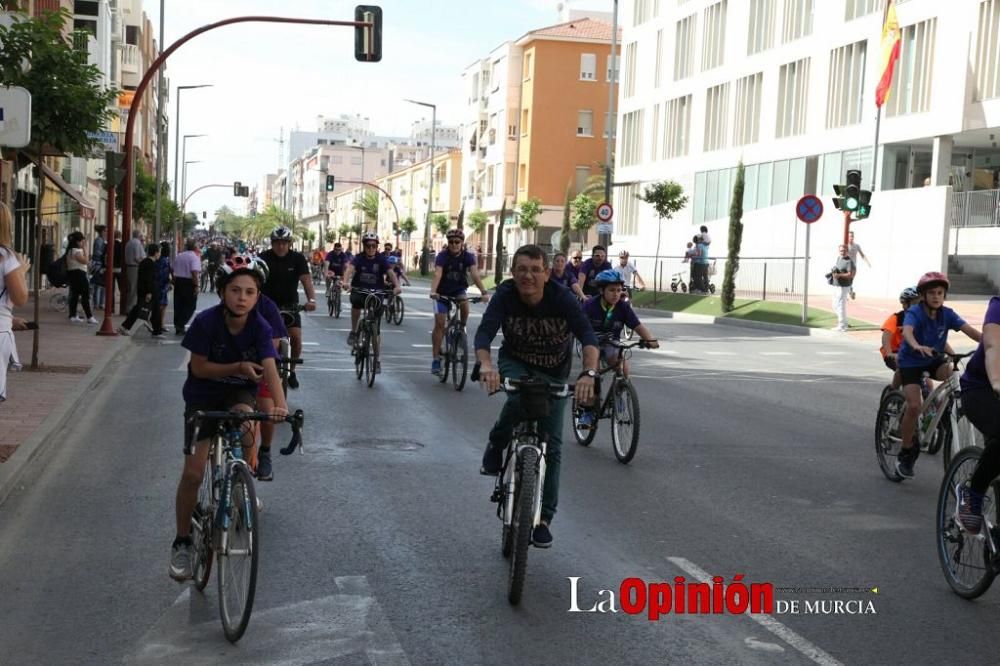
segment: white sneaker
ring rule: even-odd
[[[92,317],[91,317],[87,319],[87,323],[92,324],[99,324],[98,320],[96,318]]]
[[[86,321],[85,319],[79,316],[69,317],[69,321],[73,323],[82,323]]]
[[[131,335],[130,331],[122,326],[119,326],[116,330],[116,332],[120,335],[125,336],[129,336]]]

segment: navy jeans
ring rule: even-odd
[[[543,492],[541,514],[543,520],[550,522],[556,512],[561,461],[562,432],[566,407],[566,398],[550,400],[549,415],[538,422],[540,432],[546,439],[546,469]],[[512,437],[514,427],[521,419],[520,397],[516,395],[508,395],[500,414],[489,435],[489,445],[494,448],[504,450]],[[565,383],[564,379],[545,374],[535,370],[529,370],[525,364],[512,359],[503,358],[497,363],[501,375],[517,379],[523,375],[530,374],[553,383]]]

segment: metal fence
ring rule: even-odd
[[[801,302],[804,285],[804,257],[741,257],[735,281],[737,298],[791,302]],[[682,256],[655,256],[631,255],[633,260],[648,289],[660,292],[682,292],[690,289],[691,263],[684,263]],[[715,286],[715,292],[720,294],[727,258],[721,257],[713,261],[714,275],[710,269],[709,283]],[[612,258],[613,265],[618,259]]]
[[[952,201],[950,215],[950,222],[952,227],[993,227],[1000,226],[1000,190],[982,190],[978,191],[958,192],[952,194]]]

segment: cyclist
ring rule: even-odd
[[[646,288],[643,278],[639,274],[635,263],[630,261],[630,256],[628,250],[622,250],[619,254],[619,265],[614,267],[614,270],[621,274],[626,290],[630,290],[633,286],[638,286],[641,290]]]
[[[593,281],[597,274],[605,270],[610,270],[614,267],[607,260],[607,251],[605,247],[601,245],[595,245],[592,249],[592,257],[581,264],[578,270],[577,277],[584,294],[588,296],[596,296],[598,291]]]
[[[569,289],[582,301],[586,298],[579,285],[575,272],[569,268],[566,255],[560,252],[554,255],[553,260],[551,276],[550,280]]]
[[[916,424],[922,403],[921,385],[926,371],[933,380],[945,381],[952,371],[951,363],[942,353],[945,349],[949,330],[960,331],[977,342],[981,340],[981,333],[962,319],[953,309],[943,306],[950,283],[946,275],[937,271],[925,273],[918,281],[917,289],[921,302],[909,308],[905,315],[903,325],[903,341],[896,356],[906,404],[901,424],[902,441],[896,464],[897,474],[908,479],[914,476],[913,466],[919,454],[919,447],[915,445],[914,437]]]
[[[901,384],[900,375],[897,362],[897,354],[903,339],[902,334],[903,324],[906,312],[911,306],[919,302],[920,297],[915,287],[907,287],[900,292],[899,301],[903,309],[890,315],[881,326],[882,338],[880,350],[885,366],[894,372],[891,384],[891,389],[898,389]]]
[[[331,251],[326,254],[323,264],[323,269],[329,285],[332,284],[333,278],[342,278],[345,270],[352,258],[350,254],[343,251],[341,242],[336,242]]]
[[[346,269],[343,282],[345,290],[360,289],[369,289],[384,290],[387,282],[392,285],[392,293],[398,295],[401,291],[395,274],[391,269],[386,256],[378,252],[379,242],[377,233],[373,231],[363,233],[362,240],[363,252],[355,256]],[[350,297],[351,307],[351,331],[348,337],[348,346],[354,346],[361,311],[364,307],[367,295],[359,292],[351,291]],[[376,362],[375,372],[380,373],[380,362]]]
[[[260,254],[260,258],[268,265],[269,277],[262,290],[268,296],[277,303],[280,309],[293,309],[298,303],[298,285],[302,283],[307,299],[305,311],[314,311],[316,307],[315,293],[308,263],[303,254],[291,249],[293,236],[291,230],[283,226],[279,226],[271,232],[271,249]],[[295,311],[292,322],[288,325],[292,356],[296,358],[301,357],[302,343],[301,316]],[[296,390],[300,385],[293,369],[289,374],[288,387]]]
[[[171,549],[169,575],[180,582],[192,576],[192,545],[190,537],[190,522],[205,469],[211,439],[217,432],[218,422],[203,423],[196,433],[187,420],[188,415],[197,410],[214,411],[223,410],[254,411],[256,387],[263,379],[269,387],[275,402],[272,414],[277,419],[288,414],[277,371],[271,328],[255,310],[262,283],[259,273],[245,266],[226,275],[222,284],[223,296],[222,303],[199,314],[186,332],[182,345],[190,351],[187,378],[183,388],[185,411],[184,467],[176,493],[176,536]],[[249,450],[254,446],[252,431],[244,433],[243,446]],[[190,443],[196,439],[193,450]]]
[[[574,250],[571,254],[570,261],[566,266],[566,270],[571,272],[575,278],[579,281],[579,272],[582,265],[582,252],[579,250]]]
[[[598,361],[597,338],[573,295],[550,281],[550,269],[546,253],[538,245],[526,245],[517,249],[512,260],[513,280],[505,280],[498,288],[484,314],[474,342],[482,383],[489,393],[499,390],[501,374],[517,378],[528,374],[556,383],[564,383],[570,371],[572,338],[581,340],[584,370],[576,380],[575,393],[578,403],[587,404],[593,400]],[[540,431],[547,436],[546,466],[540,525],[534,529],[532,541],[536,547],[545,548],[551,545],[552,537],[549,527],[557,508],[562,436],[566,399],[552,401],[548,416],[539,421]],[[509,395],[491,432],[479,473],[496,476],[501,469],[503,453],[512,435],[519,413],[519,398]],[[498,367],[492,365],[490,345],[501,327],[504,338],[498,354]]]
[[[217,242],[212,241],[204,252],[203,257],[203,262],[207,264],[205,268],[210,282],[211,291],[215,292],[217,289],[215,282],[217,271],[221,265],[222,257],[222,253]]]
[[[406,274],[401,255],[398,251],[388,255],[388,260],[400,283],[405,286],[412,286]]]
[[[439,296],[461,299],[466,297],[468,285],[468,277],[471,276],[473,281],[482,294],[482,302],[488,302],[489,296],[479,273],[477,260],[474,254],[464,249],[464,232],[459,229],[451,229],[446,233],[447,248],[438,253],[435,259],[435,271],[430,290],[430,298],[437,301]],[[434,328],[432,332],[432,374],[439,375],[441,371],[440,350],[445,331],[447,314],[449,310],[447,303],[438,302],[435,306]],[[469,314],[469,301],[464,301],[459,304],[462,324],[466,324]]]
[[[978,534],[982,527],[983,497],[990,485],[1000,472],[1000,296],[991,299],[985,315],[981,343],[967,364],[961,380],[962,406],[973,425],[984,435],[985,448],[974,472],[967,485],[959,485],[957,509],[958,519],[966,530],[972,534]]]

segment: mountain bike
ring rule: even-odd
[[[211,442],[205,473],[192,518],[193,569],[195,586],[200,592],[208,585],[214,556],[217,565],[220,612],[225,637],[233,644],[243,636],[249,623],[255,595],[259,552],[258,510],[252,472],[243,457],[242,430],[246,423],[273,420],[270,414],[256,412],[214,412],[198,411],[187,418],[197,430],[208,418],[221,420],[219,433]],[[281,452],[290,453],[301,444],[301,430],[304,418],[301,410],[282,419],[293,426],[292,440]]]
[[[291,341],[289,337],[284,337],[279,339],[278,356],[276,363],[284,394],[287,398],[289,388],[288,383],[289,375],[295,371],[295,366],[304,363],[303,358],[291,358]],[[306,309],[301,305],[298,304],[279,309],[281,315],[286,326],[289,327],[294,321],[294,315]]]
[[[578,444],[588,447],[595,438],[598,428],[598,424],[601,419],[610,419],[612,423],[611,435],[613,452],[619,462],[627,465],[635,455],[639,440],[640,424],[640,408],[636,389],[628,377],[624,375],[623,364],[631,355],[633,347],[647,348],[645,341],[640,339],[636,341],[623,341],[613,340],[601,341],[601,346],[610,345],[616,347],[618,362],[616,367],[604,367],[599,370],[599,378],[609,373],[613,373],[609,389],[603,400],[600,399],[600,380],[595,389],[597,407],[586,408],[594,413],[594,423],[588,427],[582,427],[578,421],[585,408],[577,404],[575,398],[572,405],[572,421],[574,436]]]
[[[401,295],[393,294],[389,293],[386,298],[384,313],[386,324],[392,323],[398,326],[402,324],[405,310],[405,305]]]
[[[916,433],[917,445],[930,453],[942,450],[942,464],[947,471],[953,453],[969,446],[983,446],[982,437],[964,414],[960,398],[960,361],[970,356],[973,352],[963,354],[945,354],[953,364],[953,371],[947,381],[942,382],[924,398],[918,419]],[[875,430],[875,449],[880,468],[890,481],[899,482],[904,478],[896,472],[895,460],[902,446],[902,420],[906,405],[904,394],[899,390],[885,390],[877,414]]]
[[[375,376],[380,371],[380,326],[384,304],[384,300],[388,293],[384,290],[355,288],[351,291],[365,295],[365,305],[355,333],[355,341],[352,352],[354,356],[356,376],[360,380],[364,376],[369,387],[374,386]]]
[[[327,280],[326,294],[328,309],[328,315],[338,319],[341,314],[341,295],[342,289],[340,276],[335,276]]]
[[[541,519],[541,504],[545,474],[546,443],[538,427],[538,421],[548,415],[551,400],[565,398],[573,393],[573,384],[551,384],[545,380],[526,376],[519,379],[501,377],[502,384],[500,390],[510,395],[519,395],[521,408],[520,419],[507,446],[503,457],[504,461],[490,500],[498,504],[497,515],[501,522],[501,550],[503,557],[509,558],[508,602],[516,606],[522,597],[527,564],[527,555],[533,531]],[[472,381],[479,380],[479,363],[473,367]]]
[[[455,298],[439,295],[437,300],[446,304],[448,308],[446,328],[440,353],[442,362],[441,371],[438,377],[441,383],[446,382],[450,372],[455,390],[460,391],[464,388],[467,374],[469,354],[467,331],[461,320],[461,303],[467,301],[471,303],[481,303],[481,297],[469,297]]]

